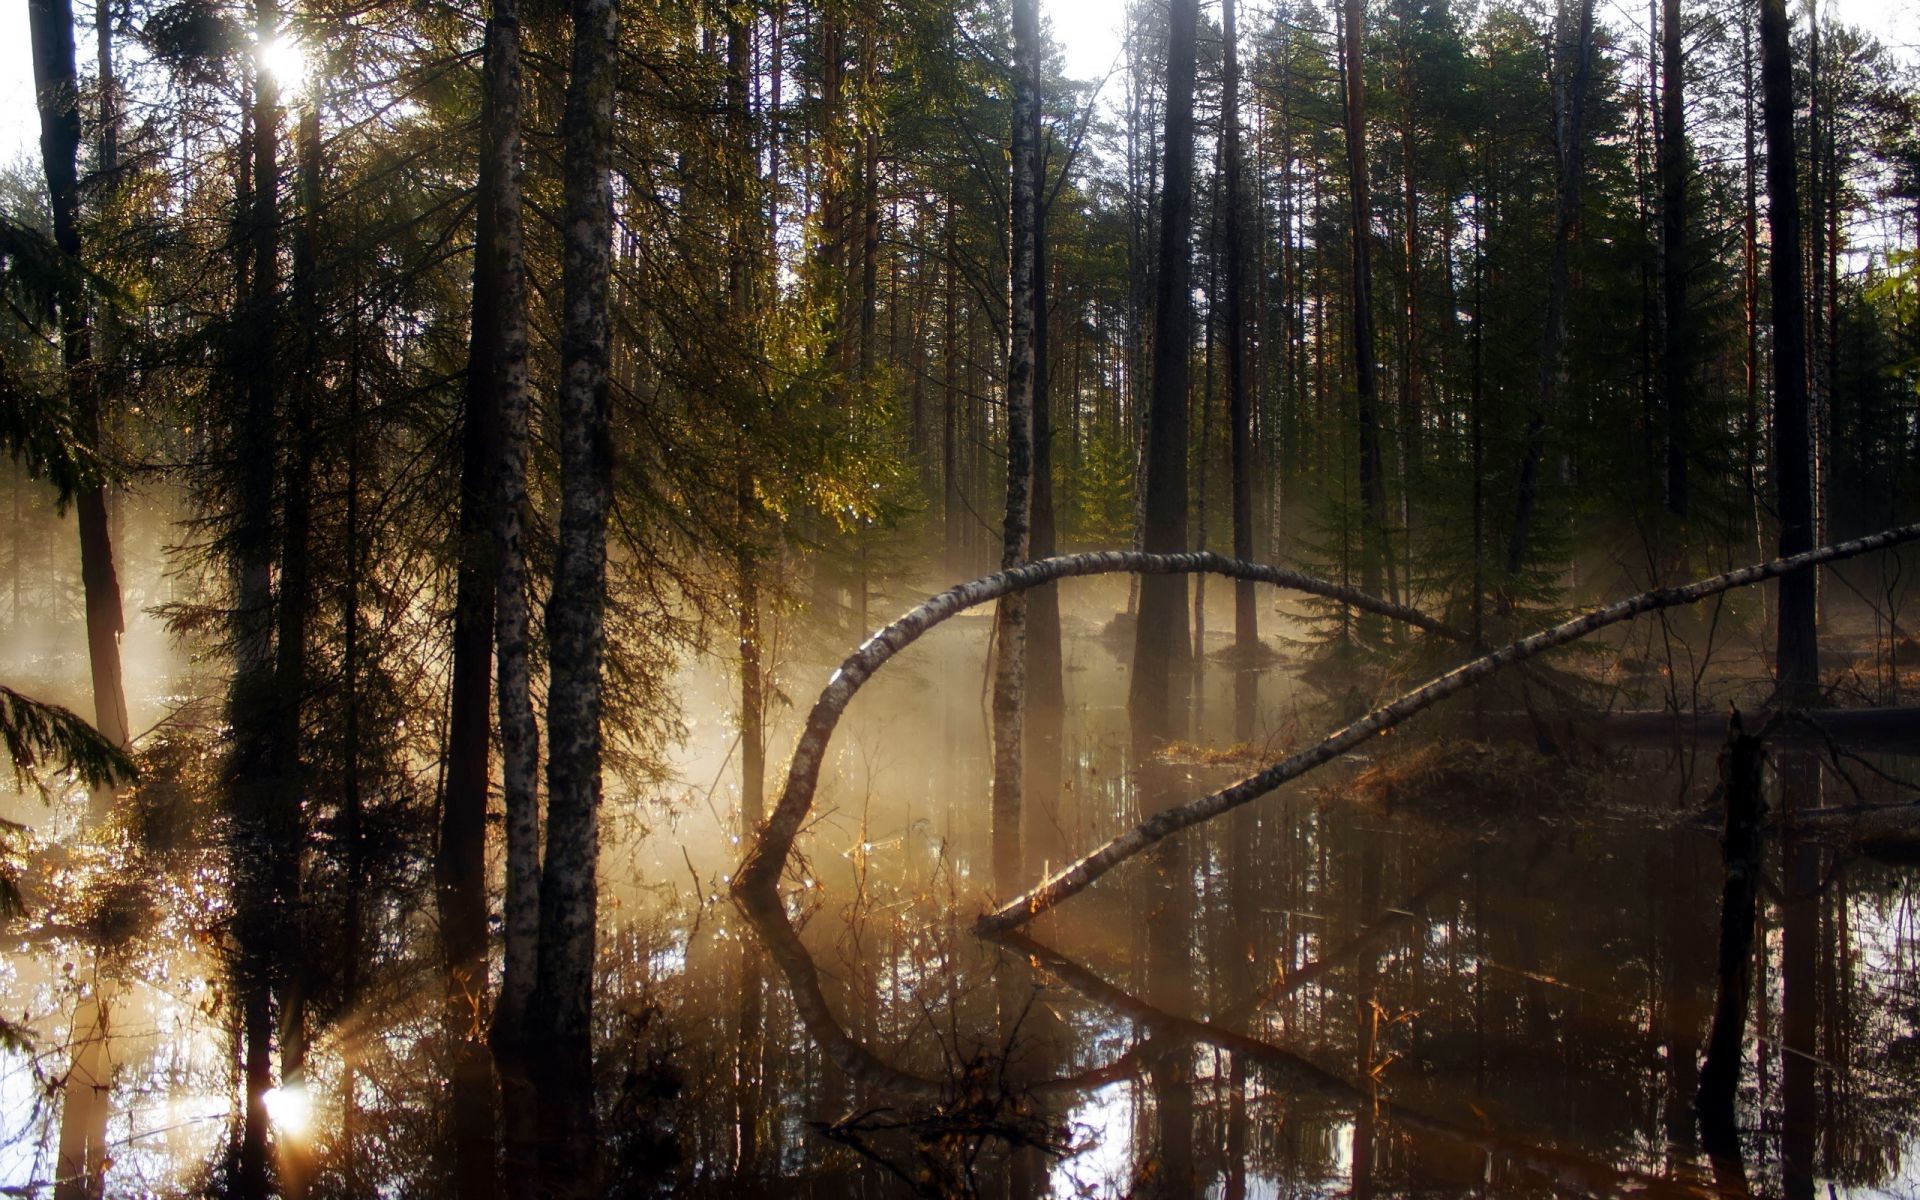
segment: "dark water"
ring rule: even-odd
[[[1702,820],[1714,749],[1616,754],[1487,806],[1355,803],[1349,766],[1186,833],[1111,874],[1012,941],[988,944],[966,930],[990,897],[982,621],[932,635],[855,702],[783,894],[796,938],[769,937],[726,896],[737,855],[723,678],[696,677],[682,790],[610,811],[600,1065],[610,1168],[617,1187],[665,1178],[683,1195],[1203,1195],[1225,1197],[1706,1194],[1906,1196],[1920,1194],[1914,1142],[1920,1055],[1914,872],[1858,854],[1846,838],[1771,840],[1739,1117],[1742,1161],[1712,1163],[1700,1149],[1690,1105],[1712,1005],[1721,877],[1717,832]],[[1167,804],[1193,798],[1328,727],[1317,696],[1282,670],[1244,681],[1217,664],[1203,676],[1190,740],[1201,748],[1249,742],[1252,757],[1216,764],[1197,749],[1142,761],[1128,744],[1121,651],[1083,627],[1071,638],[1062,777],[1031,804],[1022,845],[1033,877]],[[311,1091],[315,1194],[431,1194],[446,1171],[438,1130],[445,1105],[430,919],[419,915],[419,944],[388,947],[397,980],[315,1049]],[[115,998],[112,1194],[171,1193],[196,1184],[226,1143],[234,1084],[216,968],[179,936],[144,953]],[[12,956],[4,1008],[33,1015],[45,1043],[5,1059],[6,1175],[18,1184],[48,1177],[56,1124],[46,1080],[58,1075],[85,961],[42,946]],[[1782,762],[1792,803],[1848,805],[1893,794],[1860,768],[1862,797],[1818,764]],[[825,671],[795,663],[782,684],[802,710]]]

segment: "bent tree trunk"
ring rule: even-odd
[[[1112,551],[1058,557],[1029,563],[956,586],[929,599],[873,635],[841,664],[812,708],[790,764],[786,785],[774,810],[748,852],[732,886],[737,895],[772,890],[811,805],[831,735],[855,693],[879,668],[931,629],[966,610],[992,601],[1009,592],[1026,590],[1065,578],[1124,573],[1149,575],[1207,573],[1246,579],[1327,598],[1459,641],[1468,635],[1409,607],[1291,569],[1237,561],[1204,551],[1161,556],[1135,551]]]
[[[541,1194],[556,1197],[593,1197],[599,1192],[599,1163],[591,1065],[592,1008],[602,744],[601,716],[607,533],[613,459],[609,409],[609,281],[613,208],[610,176],[616,16],[615,0],[574,0],[572,63],[563,122],[565,201],[559,444],[562,497],[553,591],[546,614],[550,659],[548,817],[541,886],[536,1005],[528,1012],[528,1060],[539,1100]]]
[[[779,877],[811,806],[830,738],[849,702],[876,671],[929,630],[964,611],[1012,591],[1028,589],[1063,578],[1124,572],[1159,574],[1204,572],[1259,581],[1335,600],[1458,641],[1470,636],[1408,607],[1289,569],[1241,562],[1207,553],[1152,555],[1136,552],[1108,552],[1046,559],[958,585],[932,597],[874,634],[839,665],[813,706],[795,750],[782,798],[737,871],[731,890],[738,896],[758,902],[775,893]],[[1920,523],[1723,574],[1680,588],[1663,588],[1633,596],[1538,633],[1476,659],[1370,713],[1313,746],[1202,800],[1165,811],[1105,845],[979,921],[975,929],[984,934],[1014,928],[1086,887],[1116,865],[1168,835],[1249,802],[1502,669],[1644,613],[1687,604],[1788,573],[1920,539]]]
[[[1518,664],[1547,650],[1572,643],[1606,627],[1654,611],[1693,603],[1723,592],[1920,538],[1920,525],[1910,525],[1798,555],[1742,568],[1682,587],[1656,589],[1619,601],[1515,642],[1457,668],[1373,711],[1316,744],[1224,789],[1184,806],[1165,810],[1066,867],[1030,891],[980,919],[974,929],[982,934],[1022,926],[1044,911],[1083,890],[1114,867],[1174,833],[1252,801],[1506,667]]]

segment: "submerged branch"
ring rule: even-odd
[[[975,933],[985,934],[1014,929],[1087,887],[1111,869],[1168,836],[1257,799],[1500,670],[1644,613],[1690,604],[1734,588],[1762,582],[1800,569],[1836,561],[1920,539],[1920,525],[1909,525],[1737,570],[1681,587],[1653,589],[1603,607],[1510,644],[1459,667],[1373,711],[1316,744],[1230,786],[1191,803],[1163,811],[1117,837],[976,922]]]

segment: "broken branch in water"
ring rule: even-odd
[[[1756,564],[1681,587],[1653,589],[1603,607],[1510,644],[1454,669],[1333,733],[1319,743],[1209,796],[1159,813],[1060,870],[1039,885],[976,921],[975,933],[986,934],[1017,928],[1088,886],[1116,866],[1172,834],[1253,801],[1504,668],[1648,612],[1686,605],[1738,587],[1762,582],[1807,567],[1837,561],[1920,538],[1920,525],[1909,525],[1762,564]]]

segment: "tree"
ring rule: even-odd
[[[592,1008],[603,737],[602,700],[607,568],[606,540],[613,467],[609,393],[610,329],[608,302],[613,219],[610,167],[614,102],[615,0],[575,0],[572,7],[572,55],[563,122],[564,246],[559,413],[562,498],[553,590],[546,614],[551,682],[548,697],[548,816],[540,888],[537,1005],[529,1009],[528,1061],[540,1104],[542,1193],[561,1197],[598,1195],[598,1148],[592,1084]]]
[[[1253,415],[1248,374],[1245,305],[1246,293],[1245,206],[1240,135],[1240,74],[1235,0],[1223,0],[1222,153],[1225,195],[1225,299],[1226,381],[1230,446],[1232,543],[1234,557],[1250,561],[1253,557]],[[1258,622],[1253,585],[1249,580],[1235,583],[1235,646],[1243,655],[1258,646]]]
[[[1187,395],[1192,314],[1190,297],[1193,151],[1193,97],[1196,69],[1197,0],[1172,0],[1168,25],[1166,115],[1153,326],[1152,382],[1146,424],[1143,548],[1150,554],[1184,551],[1187,543]],[[1184,578],[1176,576],[1149,576],[1141,581],[1129,703],[1135,727],[1152,739],[1171,735],[1173,678],[1191,656]]]
[[[1015,0],[1013,15],[1014,54],[1012,124],[1010,338],[1007,374],[1007,484],[1001,567],[1014,567],[1027,559],[1030,541],[1034,476],[1035,255],[1038,202],[1035,173],[1039,60],[1038,0]],[[1013,887],[1022,872],[1021,807],[1023,730],[1027,660],[1025,596],[1006,596],[996,608],[997,650],[992,706],[994,723],[993,818],[996,887]]]
[[[1802,553],[1813,546],[1815,513],[1811,457],[1805,319],[1789,20],[1782,0],[1760,0],[1759,45],[1767,169],[1774,402],[1774,474],[1781,557]],[[1818,647],[1815,625],[1815,570],[1806,567],[1781,578],[1778,593],[1776,659],[1780,703],[1789,707],[1806,707],[1819,698]]]

